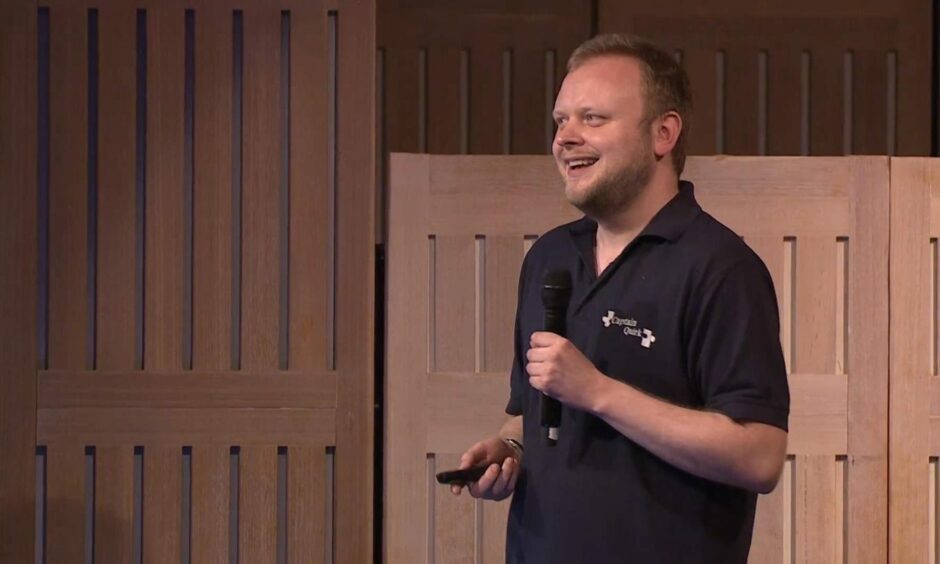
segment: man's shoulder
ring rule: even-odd
[[[712,274],[725,273],[731,270],[744,270],[763,273],[767,271],[766,266],[761,258],[747,243],[744,237],[740,235],[711,215],[703,210],[683,236],[682,241],[691,260],[697,268],[702,269]]]

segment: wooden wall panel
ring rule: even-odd
[[[17,442],[3,441],[11,454],[26,440],[12,483],[27,494],[21,515],[32,515],[36,445],[45,446],[47,537],[39,540],[48,560],[77,560],[86,549],[85,501],[94,501],[95,558],[102,561],[133,561],[139,548],[145,561],[229,561],[231,522],[239,525],[237,552],[242,562],[274,561],[278,553],[278,447],[289,446],[287,520],[282,523],[290,561],[363,562],[372,558],[373,269],[374,115],[366,110],[374,102],[374,5],[370,2],[253,2],[241,7],[222,0],[131,6],[119,0],[90,5],[57,0],[49,7],[50,29],[50,244],[38,250],[50,256],[50,366],[36,356],[36,216],[22,210],[36,210],[36,97],[37,42],[36,10],[13,19],[17,32],[3,35],[4,57],[13,53],[28,69],[2,57],[4,73],[30,85],[28,104],[0,88],[5,106],[33,119],[15,123],[33,153],[20,155],[4,137],[3,164],[12,155],[29,164],[29,173],[7,166],[3,180],[12,185],[29,180],[6,205],[26,222],[3,221],[20,251],[9,255],[24,276],[9,287],[27,316],[6,315],[20,325],[7,341],[18,348],[2,374],[17,374],[17,359],[28,354],[26,387],[4,380],[2,398],[15,397],[29,412],[3,411],[19,418]],[[24,528],[8,528],[23,542],[3,545],[3,561],[26,561],[36,546]],[[239,448],[238,506],[230,507],[232,446]],[[94,490],[85,491],[85,445],[95,447]],[[191,482],[188,498],[183,453],[191,446]],[[326,463],[328,447],[338,453],[335,481]],[[88,258],[89,236],[96,237],[95,261]],[[187,312],[191,256],[192,320]],[[89,160],[96,150],[97,192]],[[90,45],[97,19],[97,50]]]
[[[22,2],[5,2],[0,7],[0,100],[0,200],[3,219],[0,223],[0,307],[0,451],[3,455],[0,470],[0,498],[4,505],[0,510],[0,561],[30,562],[35,544],[35,384],[35,371],[40,361],[37,343],[38,265],[36,250],[38,185],[37,180],[37,15],[35,5]]]
[[[758,75],[753,71],[761,52],[768,53],[767,154],[895,154],[894,129],[899,153],[927,155],[930,149],[930,71],[929,67],[931,4],[915,0],[889,4],[872,1],[848,3],[778,2],[755,4],[729,0],[694,6],[682,1],[654,7],[603,0],[598,5],[597,28],[599,32],[635,32],[671,50],[681,50],[683,64],[690,76],[695,107],[690,142],[691,154],[759,154]],[[886,69],[888,57],[896,55],[898,72],[896,84]],[[724,58],[724,81],[712,82],[718,71],[712,61]],[[897,104],[890,103],[886,93],[896,87]],[[801,90],[810,94],[800,111]],[[802,143],[797,144],[795,126],[801,127]],[[802,73],[802,58],[808,57],[808,73]]]
[[[887,399],[888,357],[883,328],[887,326],[887,230],[888,164],[886,158],[742,158],[690,159],[688,173],[703,207],[746,238],[766,260],[776,284],[782,327],[781,340],[789,358],[792,405],[787,469],[775,494],[761,497],[752,560],[879,562],[887,557]],[[434,454],[435,468],[454,461],[454,444],[467,446],[499,427],[508,391],[505,360],[492,367],[487,356],[491,341],[512,328],[512,315],[491,316],[491,288],[499,275],[498,303],[511,302],[526,235],[536,235],[577,215],[563,205],[557,175],[550,157],[478,157],[395,155],[392,161],[387,399],[386,558],[392,561],[425,562],[429,546],[440,559],[499,558],[495,535],[505,525],[505,509],[487,503],[475,511],[471,527],[469,508],[440,498],[450,493],[430,481],[425,456]],[[442,270],[454,272],[446,285],[447,303],[462,303],[461,317],[471,317],[472,303],[480,308],[477,334],[483,346],[483,357],[471,371],[466,350],[455,357],[450,341],[469,343],[469,320],[443,323],[439,306],[430,317],[426,308],[439,303]],[[430,506],[425,523],[413,519],[414,508]],[[471,233],[477,239],[477,269],[471,265]],[[505,211],[526,207],[529,213],[503,218]],[[467,534],[472,527],[477,531],[470,551]],[[427,253],[428,236],[433,237],[434,253]]]
[[[890,562],[896,563],[927,560],[927,555],[936,551],[928,542],[936,542],[936,514],[936,503],[930,496],[929,460],[940,454],[934,423],[940,415],[940,405],[933,399],[937,397],[936,340],[938,304],[935,297],[937,274],[936,251],[931,245],[940,233],[940,226],[930,212],[940,200],[940,167],[935,159],[896,158],[891,161],[891,327],[902,330],[891,330],[890,465]]]

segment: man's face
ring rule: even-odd
[[[565,181],[565,192],[569,202],[591,217],[603,218],[625,209],[648,182],[656,162],[648,120],[644,120],[643,76],[639,61],[623,56],[600,56],[587,61],[567,75],[558,94],[553,114],[558,129],[553,144],[553,154],[560,173]]]

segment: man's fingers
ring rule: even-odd
[[[503,497],[507,492],[507,488],[513,476],[515,468],[515,458],[509,457],[503,462],[499,476],[496,480],[492,488],[492,492],[494,496]]]
[[[496,464],[491,464],[481,478],[476,482],[472,482],[467,486],[473,496],[474,497],[489,497],[493,485],[500,473],[500,467]]]
[[[565,338],[550,332],[533,332],[530,338],[530,347],[538,348],[550,346]]]

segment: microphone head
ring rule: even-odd
[[[565,269],[554,269],[546,272],[543,278],[542,299],[544,307],[554,309],[567,307],[571,293],[571,275],[569,271]]]

